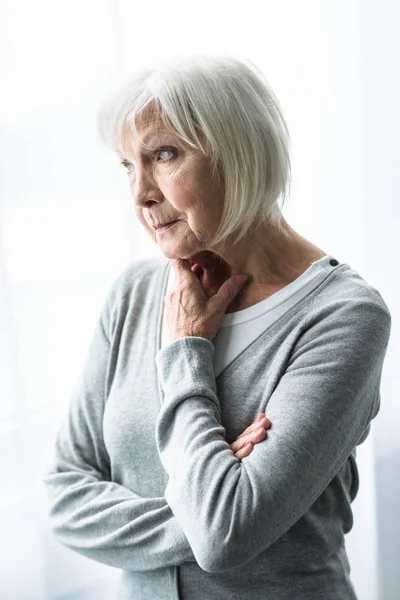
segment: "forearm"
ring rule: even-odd
[[[192,550],[181,527],[166,501],[165,497],[144,498],[113,482],[103,481],[75,472],[55,472],[45,475],[44,480],[50,500],[50,519],[56,537],[64,545],[90,558],[113,567],[137,571],[150,571],[155,569],[171,567],[195,560]]]
[[[353,311],[345,304],[342,315],[337,318],[335,304],[331,314],[303,336],[296,354],[268,400],[268,413],[274,426],[271,436],[243,463],[236,459],[226,441],[213,369],[214,348],[207,339],[192,337],[178,339],[158,352],[156,361],[164,398],[156,427],[157,446],[161,460],[169,476],[165,496],[188,539],[198,563],[205,571],[220,572],[240,566],[264,551],[301,518],[327,487],[357,444],[376,411],[379,394],[379,381],[388,333],[387,316],[376,318],[374,305],[360,302],[360,321],[354,319]],[[350,320],[352,337],[343,325],[346,316]],[[304,471],[304,464],[313,466]],[[354,322],[363,324],[354,328]],[[338,336],[331,335],[336,328]],[[368,342],[375,339],[374,347]]]

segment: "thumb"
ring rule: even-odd
[[[216,294],[209,300],[218,307],[218,309],[225,311],[227,307],[235,298],[246,282],[248,277],[245,275],[237,275],[232,277],[223,283]]]

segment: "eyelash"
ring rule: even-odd
[[[174,156],[171,158],[160,162],[165,163],[167,163],[176,157],[177,152],[176,148],[168,146],[164,146],[166,147],[161,147],[156,150],[155,150],[153,154],[156,155],[160,153],[160,152],[164,152],[166,151],[171,152]],[[130,166],[133,167],[132,163],[126,160],[122,160],[120,164],[126,169],[128,173],[131,172],[129,168]]]

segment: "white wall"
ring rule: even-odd
[[[388,354],[384,366],[381,407],[375,430],[375,462],[377,490],[376,494],[378,533],[377,554],[378,558],[380,591],[379,600],[392,600],[400,598],[400,412],[398,400],[398,366],[400,354],[400,273],[398,248],[400,220],[400,82],[399,71],[400,41],[398,33],[398,25],[400,21],[400,6],[394,0],[378,2],[367,0],[361,4],[362,42],[362,62],[365,127],[365,187],[366,211],[363,220],[365,273],[383,295],[392,313],[392,331]]]

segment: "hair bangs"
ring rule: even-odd
[[[115,149],[124,147],[126,130],[133,136],[137,136],[137,126],[142,118],[154,119],[160,126],[172,131],[187,144],[200,150],[210,158],[213,177],[223,177],[225,194],[221,221],[211,243],[215,245],[238,243],[245,235],[261,226],[272,230],[279,229],[282,216],[281,209],[290,187],[291,177],[290,150],[290,138],[281,107],[271,87],[261,71],[250,60],[231,57],[191,56],[172,59],[153,68],[140,71],[134,78],[103,105],[98,120],[100,135],[107,145]]]

